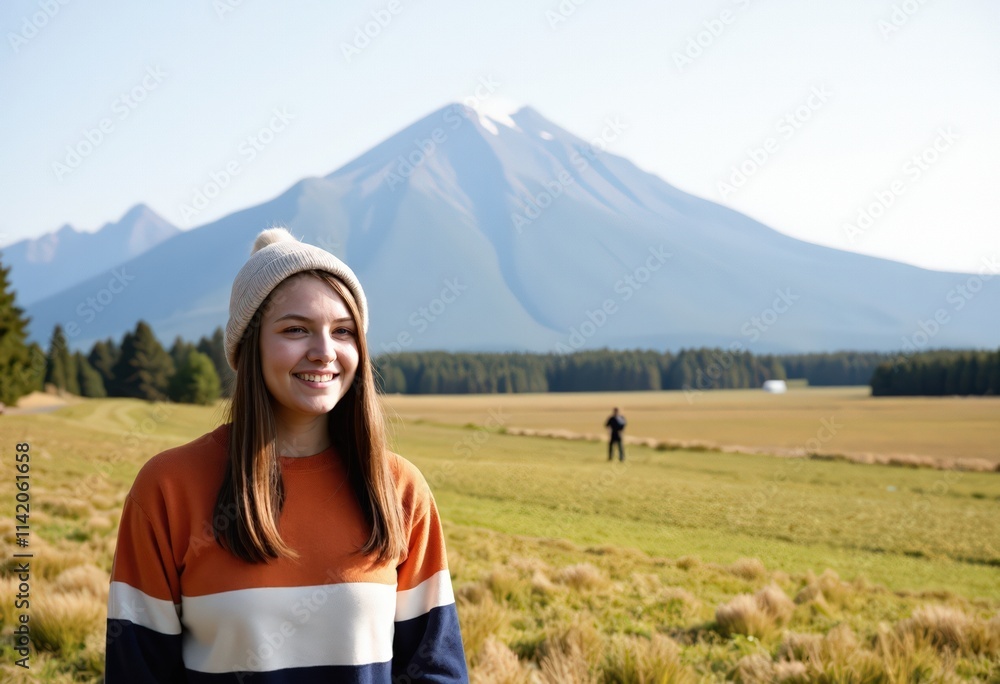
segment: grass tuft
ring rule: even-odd
[[[32,601],[33,614],[32,618],[33,630],[31,634],[32,641],[39,650],[49,651],[62,655],[70,655],[85,647],[88,638],[91,634],[104,626],[106,618],[106,602],[90,593],[80,592],[63,593],[52,591],[36,591],[37,598]]]
[[[590,563],[581,563],[562,568],[557,573],[555,578],[557,582],[568,586],[578,591],[601,588],[607,584],[607,579],[601,571]]]
[[[530,671],[518,660],[517,656],[508,646],[498,639],[491,636],[480,647],[473,660],[473,665],[470,670],[470,680],[484,684],[527,684],[531,682]]]
[[[766,575],[766,569],[762,561],[756,558],[740,558],[729,566],[729,571],[734,575],[749,581],[756,580],[762,578]]]
[[[716,611],[716,621],[721,633],[726,636],[738,634],[760,638],[769,635],[777,627],[787,622],[793,614],[795,605],[778,585],[768,585],[753,595],[739,594],[727,603],[720,605]]]

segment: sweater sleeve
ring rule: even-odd
[[[179,577],[170,549],[170,541],[165,525],[156,525],[130,492],[124,503],[111,576],[108,606],[105,683],[112,684],[123,682],[145,684],[186,681],[181,645],[180,599]]]
[[[426,482],[418,473],[414,496],[415,505],[410,527],[407,557],[397,569],[397,594],[392,669],[393,681],[447,683],[469,681],[451,579],[447,564],[444,536],[436,504]]]

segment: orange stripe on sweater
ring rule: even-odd
[[[124,582],[156,598],[180,602],[180,595],[197,596],[248,588],[321,585],[345,582],[375,582],[390,584],[398,581],[398,590],[411,589],[446,567],[438,516],[424,478],[412,464],[393,453],[391,461],[397,482],[397,488],[411,522],[409,554],[396,573],[396,562],[379,566],[355,552],[369,535],[369,528],[347,481],[345,465],[332,447],[318,456],[281,460],[287,497],[279,525],[285,540],[301,554],[299,560],[280,559],[264,564],[247,564],[220,547],[213,538],[211,523],[215,501],[226,467],[225,443],[229,427],[225,424],[207,435],[154,456],[139,472],[124,509],[118,544],[131,546],[131,553],[116,555],[112,580]]]

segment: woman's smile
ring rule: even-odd
[[[326,388],[332,386],[335,379],[340,377],[340,373],[294,373],[293,375],[307,386],[317,388]]]

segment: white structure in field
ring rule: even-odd
[[[763,385],[764,391],[777,394],[784,393],[787,391],[787,386],[784,380],[766,380]]]

